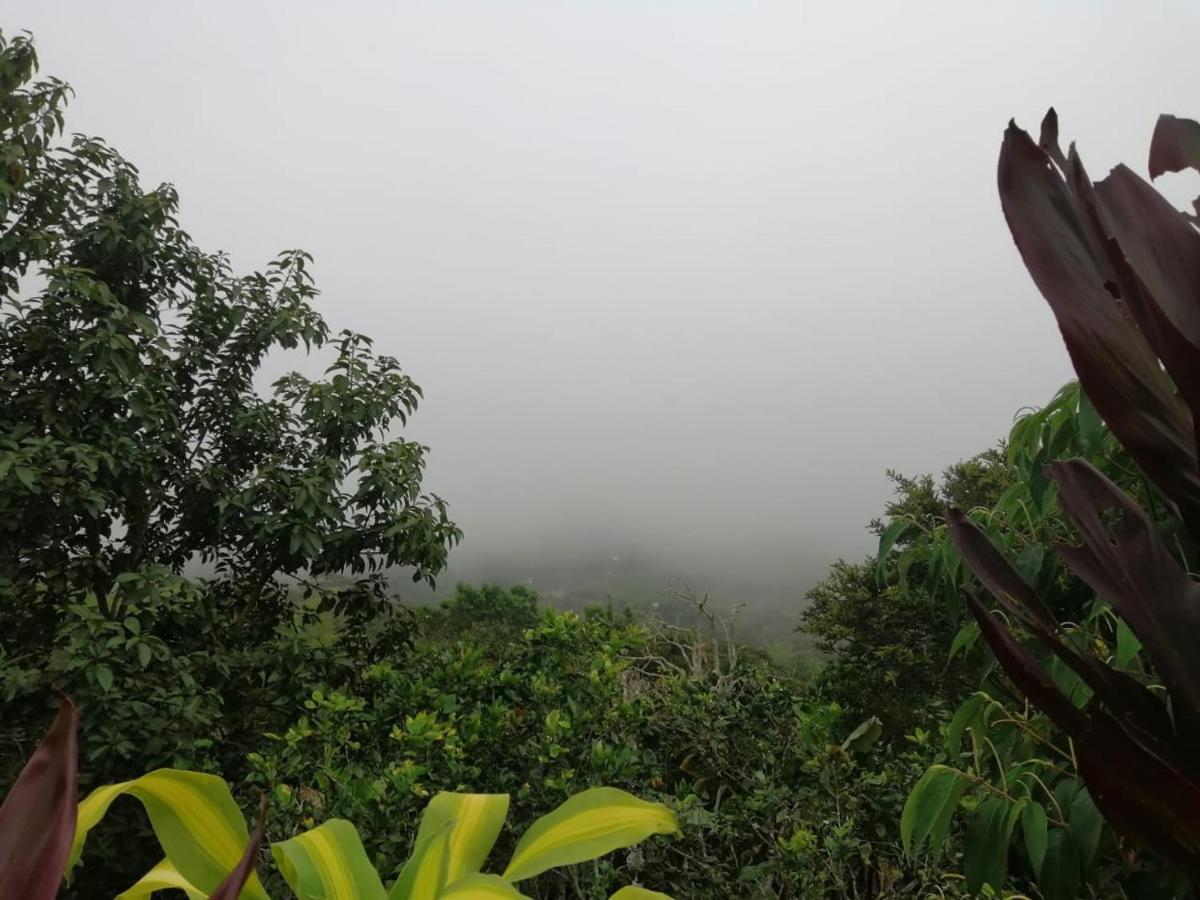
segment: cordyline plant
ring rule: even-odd
[[[951,537],[967,565],[996,599],[1006,617],[990,613],[973,593],[967,603],[1004,672],[1072,741],[1079,769],[1100,811],[1117,830],[1160,855],[1200,884],[1200,587],[1142,507],[1086,461],[1073,459],[1047,466],[1065,512],[1082,537],[1083,545],[1058,547],[1069,569],[1115,608],[1141,642],[1160,679],[1166,701],[1140,681],[1068,642],[1045,604],[972,520],[959,510],[948,511]],[[1005,134],[997,173],[1004,215],[1027,268],[1055,314],[1081,386],[1109,428],[1146,475],[1175,506],[1188,536],[1200,542],[1200,468],[1197,449],[1200,421],[1200,239],[1194,216],[1180,212],[1143,179],[1123,164],[1093,185],[1073,145],[1065,155],[1059,146],[1056,114],[1049,110],[1037,142],[1013,124]],[[1200,123],[1162,115],[1152,137],[1149,176],[1200,166]],[[1009,630],[1016,621],[1088,684],[1093,696],[1081,707],[1070,701],[1032,651]]]
[[[266,800],[261,801],[256,831],[250,834],[226,782],[215,775],[163,768],[130,781],[98,788],[77,805],[77,714],[71,701],[65,698],[57,718],[0,807],[0,897],[27,900],[51,900],[79,861],[89,832],[99,823],[114,800],[127,794],[142,802],[165,857],[116,900],[144,900],[160,890],[182,891],[191,900],[270,900],[256,872],[265,832]],[[413,853],[389,890],[385,888],[350,821],[332,819],[291,839],[271,844],[271,853],[282,875],[299,900],[521,900],[524,896],[514,885],[555,867],[576,864],[633,845],[652,835],[678,833],[678,821],[670,809],[612,788],[594,788],[572,796],[555,810],[534,822],[520,839],[502,875],[481,872],[508,815],[509,795],[438,793],[422,815]],[[610,900],[671,900],[667,895],[630,885],[617,891]]]

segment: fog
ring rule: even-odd
[[[104,136],[139,166],[147,183],[171,180],[181,191],[183,224],[206,249],[226,249],[239,269],[258,268],[284,247],[311,250],[329,324],[367,332],[424,387],[426,401],[404,435],[432,446],[427,486],[446,498],[466,535],[449,577],[494,577],[568,589],[573,564],[620,589],[622,565],[639,569],[646,584],[675,577],[767,602],[794,602],[835,557],[868,553],[873,539],[864,528],[890,494],[883,470],[934,471],[999,439],[1019,407],[1044,402],[1071,373],[1051,316],[1024,271],[1000,215],[993,172],[1002,131],[1010,116],[1032,130],[1050,103],[1096,177],[1122,159],[1141,170],[1157,113],[1196,114],[1196,4],[1075,2],[813,4],[660,0],[346,3],[94,3],[6,0],[0,28],[35,32],[44,70],[76,85],[68,127]]]

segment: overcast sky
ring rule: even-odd
[[[1032,130],[1050,103],[1096,178],[1121,159],[1142,171],[1156,113],[1198,114],[1194,60],[1200,4],[1073,2],[823,3],[636,0],[341,3],[4,2],[0,28],[35,32],[44,71],[76,86],[68,127],[104,136],[140,167],[148,184],[169,179],[181,190],[183,223],[204,248],[228,250],[239,269],[260,266],[282,248],[302,246],[316,255],[323,310],[333,327],[367,331],[423,385],[427,400],[406,434],[433,446],[428,485],[449,500],[475,558],[562,546],[606,551],[623,545],[719,567],[753,565],[808,579],[801,562],[869,551],[865,525],[889,495],[884,468],[933,472],[1001,437],[1019,407],[1044,402],[1071,373],[1050,314],[1024,271],[1001,218],[993,174],[1002,130],[1011,116]]]

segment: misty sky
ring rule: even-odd
[[[237,268],[257,267],[288,246],[312,251],[329,324],[368,332],[424,387],[427,400],[406,434],[433,446],[428,485],[449,500],[474,558],[557,548],[630,548],[718,567],[760,566],[804,582],[816,561],[870,550],[865,525],[889,495],[884,468],[934,472],[1002,436],[1018,407],[1044,402],[1071,373],[1051,316],[1023,269],[1001,218],[993,174],[1001,133],[1010,116],[1033,130],[1050,103],[1096,177],[1123,159],[1141,172],[1156,113],[1199,113],[1194,60],[1200,5],[1192,3],[780,3],[644,0],[342,3],[5,1],[0,28],[35,32],[44,70],[76,86],[68,127],[104,136],[140,167],[148,184],[170,179],[181,191],[183,224],[204,248],[228,250]]]

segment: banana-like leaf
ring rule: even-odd
[[[608,900],[674,900],[669,895],[659,892],[653,891],[637,886],[628,886],[622,888],[612,895]]]
[[[465,876],[480,872],[502,828],[509,809],[509,796],[505,794],[475,794],[440,792],[432,798],[423,813],[416,841],[418,847],[450,822],[454,823],[449,839],[445,883],[453,884]]]
[[[132,886],[117,896],[114,900],[149,900],[156,891],[171,889],[181,891],[191,900],[205,900],[206,894],[182,877],[168,859],[163,859]]]
[[[0,806],[0,896],[38,900],[51,900],[56,896],[66,869],[77,817],[77,714],[72,701],[64,697],[56,718]]]
[[[440,894],[439,900],[529,900],[507,881],[499,876],[479,873],[468,875],[452,884]]]
[[[504,874],[504,878],[515,882],[532,877],[554,867],[573,864],[597,858],[614,850],[630,846],[652,835],[679,833],[678,822],[673,812],[661,804],[644,801],[616,788],[594,788],[571,797],[555,810],[534,822],[522,837]]]
[[[398,879],[389,892],[387,900],[437,900],[447,883],[447,868],[449,856],[449,840],[456,821],[451,820],[443,823],[440,828],[422,839],[418,839],[414,852],[403,868]]]
[[[257,825],[246,847],[237,867],[228,875],[207,900],[239,900],[244,887],[249,879],[254,875],[265,834],[267,807],[266,795],[262,794],[261,798]]]
[[[385,900],[386,893],[378,874],[368,858],[354,825],[345,820],[332,818],[321,825],[288,840],[270,845],[272,854],[284,878],[300,900]]]
[[[127,793],[141,801],[166,856],[183,877],[203,892],[212,893],[241,862],[249,840],[248,829],[226,783],[218,776],[173,769],[159,769],[131,781],[97,788],[79,804],[77,825],[68,863],[68,869],[78,861],[88,834],[101,820],[114,800]],[[257,874],[251,874],[242,892],[250,900],[268,900]]]

